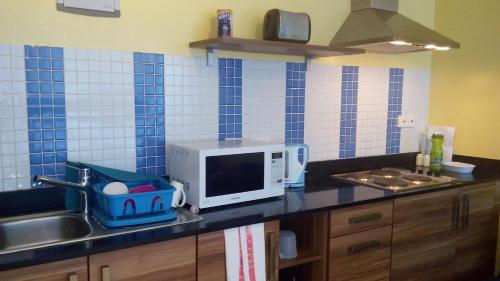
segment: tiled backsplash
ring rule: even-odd
[[[427,125],[429,74],[427,70],[377,68],[315,64],[294,63],[220,58],[213,67],[206,66],[205,57],[174,56],[162,54],[0,44],[0,191],[30,188],[30,175],[39,174],[61,176],[63,172],[61,164],[67,159],[144,173],[160,175],[167,173],[165,147],[169,142],[199,139],[251,138],[286,143],[307,143],[310,147],[310,160],[314,161],[414,151],[418,150],[418,135]],[[397,128],[397,117],[402,114],[415,116],[416,126],[412,128]]]

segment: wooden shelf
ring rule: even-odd
[[[264,40],[248,39],[228,37],[218,37],[189,43],[190,48],[197,48],[211,50],[224,50],[244,52],[282,55],[305,56],[306,58],[323,57],[339,56],[356,54],[360,54],[364,53],[364,50],[347,48],[335,48],[328,46],[314,45],[306,44]]]
[[[321,254],[314,253],[310,251],[303,251],[299,250],[298,252],[298,256],[296,258],[288,259],[280,259],[279,268],[280,270],[283,269],[312,262],[316,261],[321,260],[323,259],[323,255]]]

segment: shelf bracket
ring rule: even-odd
[[[316,58],[316,56],[312,55],[308,55],[304,57],[305,69],[307,72],[308,68],[308,67],[311,62],[311,60]]]
[[[207,48],[206,51],[206,65],[209,66],[214,66],[216,61],[215,53],[219,50],[215,48]]]

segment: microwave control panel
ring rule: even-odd
[[[284,182],[284,153],[281,151],[277,152],[272,152],[271,155],[271,182],[273,185],[276,184],[283,184]]]

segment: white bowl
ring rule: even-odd
[[[444,170],[451,172],[458,173],[471,173],[475,167],[475,165],[471,164],[464,163],[460,162],[443,162],[443,166]]]
[[[128,194],[128,190],[127,186],[123,183],[119,182],[112,182],[108,184],[103,188],[103,193],[107,194],[108,195],[119,195]]]

